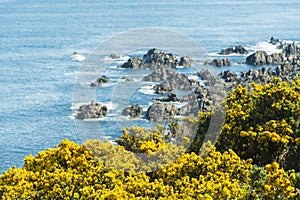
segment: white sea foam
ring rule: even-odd
[[[78,110],[80,106],[88,104],[90,104],[90,102],[84,102],[80,103],[73,103],[73,104],[70,109],[73,110]]]
[[[103,104],[106,106],[107,106],[108,110],[116,110],[118,108],[118,104],[116,104],[112,102],[108,102]]]
[[[178,107],[178,109],[183,107],[184,106],[188,105],[188,103],[186,102],[174,102],[172,103],[177,109]]]
[[[190,79],[197,80],[199,79],[199,76],[195,75],[188,75],[189,80]]]
[[[142,86],[138,91],[144,94],[152,95],[155,94],[153,88],[154,85],[144,85],[146,86]]]
[[[218,53],[220,52],[212,52],[207,54],[212,57],[232,57],[232,56],[236,57],[240,56],[241,57],[246,56],[244,54],[240,54],[234,53],[227,55],[222,55]]]
[[[115,63],[122,64],[127,61],[130,57],[128,56],[121,55],[121,56],[115,59],[114,59],[109,56],[105,56],[103,60],[106,61],[114,61]]]
[[[80,103],[73,103],[73,105],[69,108],[72,110],[77,110],[81,107],[80,106],[84,105],[88,105],[92,102],[82,102]],[[112,110],[117,109],[118,105],[119,104],[115,104],[111,102],[107,102],[103,103],[104,102],[98,102],[100,103],[106,106],[107,106],[108,109]]]
[[[268,54],[277,53],[282,52],[282,50],[277,48],[277,45],[274,45],[268,42],[262,41],[260,42],[259,42],[254,46],[250,48],[251,50],[256,51],[264,51]]]
[[[75,51],[71,57],[72,60],[79,61],[80,62],[85,60],[86,58],[82,55],[81,55],[77,53]]]

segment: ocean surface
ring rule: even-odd
[[[13,166],[22,167],[24,156],[31,154],[35,155],[42,150],[56,145],[65,138],[81,143],[81,139],[72,116],[73,112],[72,107],[73,90],[77,72],[81,70],[83,62],[72,60],[70,56],[75,51],[86,57],[103,42],[117,34],[139,28],[150,27],[157,27],[179,32],[194,40],[210,55],[214,55],[223,48],[232,47],[240,44],[251,50],[263,48],[268,49],[267,42],[271,36],[279,39],[300,41],[299,11],[300,5],[298,0],[287,1],[271,0],[262,1],[252,0],[225,0],[192,0],[188,1],[178,0],[169,0],[165,1],[151,0],[130,1],[104,0],[99,1],[85,0],[62,1],[58,0],[45,1],[39,0],[0,0],[0,131],[0,173]],[[108,127],[105,134],[108,138],[113,139],[120,134],[118,130],[110,129],[107,123]],[[98,91],[96,97],[110,96],[102,91]],[[247,67],[237,65],[230,68]],[[237,57],[236,62],[245,58]]]

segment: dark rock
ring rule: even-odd
[[[239,45],[237,46],[233,47],[235,48],[230,48],[222,49],[220,53],[218,54],[223,55],[228,55],[236,53],[237,54],[248,54],[248,52],[243,46]]]
[[[244,46],[239,45],[235,47],[234,52],[238,54],[248,54],[248,50],[243,47]]]
[[[107,106],[104,105],[98,102],[96,102],[92,101],[91,104],[85,105],[80,106],[79,111],[76,117],[76,118],[81,119],[87,119],[100,118],[104,117],[108,115],[108,110]]]
[[[179,109],[180,115],[185,116],[192,116],[196,117],[198,115],[199,109],[199,102],[198,95],[194,92],[192,92],[184,96],[180,99],[180,102],[183,103],[183,106]]]
[[[210,86],[218,84],[222,83],[221,82],[221,80],[217,77],[213,76],[207,69],[201,69],[201,71],[196,73],[196,75],[197,75],[203,80],[205,80],[205,84],[206,86]]]
[[[155,82],[165,81],[170,80],[176,78],[174,77],[180,78],[181,74],[176,71],[176,70],[168,68],[162,68],[155,70],[155,71],[148,75],[143,78],[144,81]]]
[[[171,93],[166,96],[162,98],[158,98],[154,99],[157,101],[166,102],[172,102],[179,101],[179,97],[178,99],[176,95],[177,94]]]
[[[161,68],[156,70],[148,76],[144,77],[143,81],[157,82],[161,82],[158,85],[154,86],[154,89],[157,94],[162,94],[170,92],[177,89],[178,90],[192,90],[195,84],[192,80],[189,80],[187,76],[183,74],[179,73],[175,70],[171,68]]]
[[[178,66],[178,61],[175,55],[171,54],[172,53],[167,53],[163,51],[158,51],[157,49],[153,48],[154,49],[150,49],[143,57],[143,59],[144,63],[149,64],[161,65],[170,67],[175,68]]]
[[[171,121],[178,113],[178,109],[171,103],[165,104],[161,102],[156,102],[150,106],[147,111],[146,115],[146,119],[147,119],[154,122],[169,121]]]
[[[172,83],[168,81],[163,81],[163,82],[159,84],[154,86],[153,88],[156,94],[163,94],[171,92],[175,89],[173,88],[176,88],[176,84],[174,82]]]
[[[193,63],[192,59],[191,58],[187,56],[182,56],[184,57],[181,57],[179,62],[179,66],[187,67],[191,67]]]
[[[281,64],[285,59],[285,55],[282,53],[275,53],[271,54],[272,59],[272,63],[267,63],[270,64]]]
[[[215,59],[209,64],[212,65],[219,67],[226,66],[231,66],[232,64],[232,63],[229,59],[225,58],[221,59]]]
[[[262,51],[257,51],[247,57],[246,60],[246,64],[253,65],[253,66],[264,65],[267,63],[266,58],[267,55],[266,52]]]
[[[143,111],[142,107],[138,104],[134,105],[129,106],[122,111],[122,114],[125,116],[129,116],[131,118],[138,118],[142,115]]]
[[[246,64],[252,65],[255,66],[271,64],[272,65],[277,64],[281,64],[285,59],[285,54],[283,53],[274,53],[270,55],[267,55],[266,52],[262,51],[257,51],[247,57],[246,60]]]
[[[168,93],[173,91],[180,90],[192,90],[194,86],[193,82],[189,80],[186,76],[187,75],[181,74],[183,78],[177,77],[173,80],[170,79],[166,81],[161,82],[161,83],[154,86],[155,93],[160,94]]]
[[[278,39],[274,39],[276,38],[271,37],[269,43],[273,44],[274,45],[278,44],[279,42],[280,44],[280,40]]]
[[[160,51],[155,48],[149,50],[148,50],[148,51],[143,57],[143,59],[139,57],[135,57],[128,59],[129,60],[119,67],[123,68],[134,69],[151,69],[155,70],[161,68],[176,68],[179,64],[182,66],[186,67],[190,67],[193,63],[192,59],[187,56],[182,56],[179,63],[177,58],[174,54],[170,53],[167,53],[163,51]]]
[[[228,70],[221,72],[219,75],[219,77],[225,80],[225,82],[234,82],[239,81],[239,82],[241,81],[235,72],[231,72],[230,70]]]
[[[108,82],[110,80],[104,75],[101,76],[101,77],[96,80],[96,81],[91,83],[92,88],[93,87],[97,87],[102,85],[103,84]]]
[[[235,53],[234,48],[225,48],[227,49],[222,49],[220,53],[218,54],[223,55],[229,55]]]
[[[203,80],[209,80],[214,78],[214,76],[206,69],[201,69],[201,71],[196,73],[196,75],[197,75]]]
[[[292,43],[287,45],[283,50],[283,51],[286,55],[286,57],[288,61],[292,61],[295,58],[299,58],[300,49],[295,42]]]
[[[129,58],[127,62],[126,62],[120,66],[119,66],[120,68],[135,69],[141,69],[142,67],[141,65],[143,64],[142,59],[138,57],[132,57],[134,58]]]

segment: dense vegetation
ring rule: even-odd
[[[197,134],[193,141],[183,136],[181,145],[176,145],[165,135],[166,129],[160,126],[151,130],[140,127],[124,128],[122,137],[117,140],[118,146],[114,146],[110,143],[92,140],[80,145],[74,143],[67,140],[62,141],[57,147],[40,152],[37,156],[29,156],[25,158],[24,168],[12,168],[4,172],[0,177],[0,196],[4,199],[159,199],[299,199],[297,192],[300,182],[299,174],[300,168],[299,160],[300,154],[298,147],[300,140],[299,119],[300,113],[300,79],[287,82],[283,82],[279,79],[275,79],[264,86],[255,84],[250,88],[239,86],[228,96],[226,103],[226,119],[216,145],[209,142],[203,144],[204,135],[209,127],[210,113],[199,113],[199,117],[190,121],[199,125]],[[173,121],[170,126],[171,135],[175,137],[181,124]],[[201,152],[206,151],[205,157],[198,154],[201,146]],[[186,144],[190,145],[186,152]]]

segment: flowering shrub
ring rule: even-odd
[[[117,140],[118,146],[92,139],[81,146],[65,139],[56,147],[39,152],[37,156],[26,156],[23,168],[11,168],[0,175],[0,199],[7,199],[172,199],[294,199],[298,199],[294,185],[300,186],[299,164],[300,152],[297,147],[300,143],[299,119],[300,109],[300,80],[296,79],[287,83],[275,78],[272,82],[263,86],[253,84],[253,90],[239,86],[228,96],[226,104],[227,114],[221,134],[215,147],[209,142],[202,144],[209,125],[211,113],[199,113],[199,120],[189,119],[183,123],[173,122],[169,127],[169,134],[165,135],[166,130],[161,125],[154,129],[148,129],[141,127],[123,128],[123,135]],[[197,136],[190,142],[191,136],[182,125],[189,127],[198,126]],[[178,145],[169,142],[174,138],[178,139]],[[198,155],[200,147],[203,154]],[[284,171],[284,168],[295,170]],[[191,146],[186,151],[187,144]]]
[[[288,82],[284,82],[279,79],[276,79],[263,86],[253,83],[253,88],[250,92],[248,88],[239,86],[228,96],[226,104],[226,118],[218,144],[218,149],[222,151],[232,148],[239,156],[245,159],[252,158],[255,164],[262,166],[275,161],[287,169],[294,169],[300,172],[300,162],[293,162],[300,159],[300,152],[298,146],[300,143],[300,131],[299,127],[300,119],[300,79]]]
[[[86,145],[80,146],[67,140],[63,140],[56,148],[46,150],[41,152],[36,156],[29,156],[25,158],[25,163],[23,168],[12,168],[6,171],[0,177],[0,197],[3,199],[159,199],[245,199],[251,196],[272,198],[275,197],[282,197],[289,198],[294,196],[295,189],[292,184],[292,174],[289,176],[275,163],[266,166],[267,173],[261,184],[252,184],[250,178],[253,177],[251,160],[243,160],[231,150],[220,153],[213,148],[209,148],[209,153],[204,158],[194,153],[186,153],[182,155],[174,162],[158,170],[151,173],[130,171],[124,172],[124,170],[133,163],[139,163],[132,153],[124,150],[124,148],[111,145],[107,142],[93,141],[88,141]],[[94,147],[98,147],[95,152],[102,156],[95,159],[88,149],[89,144]],[[119,161],[124,169],[114,169],[111,164]],[[124,159],[112,154],[117,154],[123,152]],[[111,161],[109,163],[106,156],[112,156]]]

